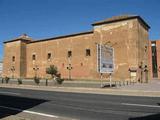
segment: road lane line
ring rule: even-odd
[[[15,111],[27,113],[32,114],[39,115],[47,117],[57,118],[59,117],[54,115],[42,113],[33,111],[24,110],[16,108],[3,106],[0,106],[2,108],[9,109]]]
[[[151,105],[139,104],[126,103],[121,103],[122,105],[133,106],[146,107],[156,108],[160,108],[160,106],[155,105]]]
[[[15,95],[22,95],[20,93],[10,92],[0,91],[0,94],[4,94]]]
[[[43,116],[48,117],[58,118],[59,117],[54,115],[42,113],[32,111],[24,110],[23,112],[32,114],[39,115]]]

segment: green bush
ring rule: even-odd
[[[4,78],[2,76],[2,83],[4,83]]]
[[[17,79],[19,85],[22,84],[22,79],[20,78]]]
[[[62,84],[64,80],[65,79],[61,79],[59,76],[58,78],[57,76],[56,81],[58,84]]]
[[[6,76],[4,79],[6,82],[7,83],[9,83],[10,78]]]
[[[34,81],[38,86],[40,82],[40,78],[39,78],[35,76],[34,79]]]

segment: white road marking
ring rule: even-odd
[[[121,103],[122,105],[133,106],[148,107],[155,108],[160,108],[160,106],[155,105],[151,105],[139,104],[126,103]]]
[[[59,117],[54,115],[42,113],[33,111],[23,110],[16,108],[3,106],[0,106],[2,108],[8,109],[16,111],[21,112],[32,114],[39,115],[47,117],[57,118]]]
[[[10,92],[0,91],[0,94],[4,94],[15,95],[22,95],[20,93]]]

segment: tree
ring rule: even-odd
[[[50,67],[46,68],[46,73],[51,75],[52,79],[53,78],[56,76],[57,76],[58,71],[56,66],[54,65],[50,65]]]
[[[61,83],[65,80],[63,79],[61,79],[61,75],[62,74],[58,73],[58,70],[56,66],[52,65],[49,66],[51,67],[46,68],[46,73],[51,75],[52,78],[55,78],[54,81],[55,79],[58,84],[63,84]]]

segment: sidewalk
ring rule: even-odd
[[[65,80],[61,86],[64,87],[78,87],[93,88],[99,88],[101,86],[101,82],[99,81],[88,81],[90,80],[86,81],[72,80],[71,81]],[[48,80],[46,84],[46,80],[40,80],[40,82],[39,86],[46,86],[47,83],[47,86],[56,86],[56,82],[53,80]],[[23,85],[36,85],[36,84],[33,79],[23,79],[22,81]],[[18,83],[17,79],[10,79],[8,84],[13,84],[17,85]],[[0,85],[2,83],[1,79],[0,81]],[[2,82],[5,83],[5,81]]]
[[[37,90],[52,91],[66,92],[83,93],[98,94],[102,94],[119,95],[137,96],[160,97],[160,80],[153,80],[148,83],[137,83],[130,85],[115,87],[109,88],[111,87],[104,88],[100,88],[82,87],[74,87],[54,86],[46,86],[30,85],[26,85],[8,84],[0,84],[0,87],[12,88],[27,89]]]
[[[104,87],[108,86],[108,88],[110,84],[109,80],[102,80],[104,81],[98,80],[65,80],[62,85],[59,86],[64,87],[74,87],[78,88],[76,87],[80,88],[78,87],[83,88],[101,88],[101,86],[106,86]],[[130,81],[126,81],[120,80],[122,81],[115,80],[117,81],[112,81],[112,85],[119,87],[125,86],[128,85],[133,85],[134,83]],[[56,82],[54,80],[50,80],[46,81],[45,79],[41,79],[39,85],[40,86],[57,86]],[[23,79],[22,81],[23,85],[35,85],[33,86],[37,85],[33,79]],[[8,84],[13,84],[17,85],[18,83],[17,79],[10,79]],[[0,79],[0,84],[2,83],[2,79],[1,81]],[[6,82],[4,81],[3,81],[4,84]]]
[[[120,88],[123,90],[134,90],[147,91],[156,91],[160,92],[160,80],[150,80],[149,83],[136,83],[135,85],[131,86],[124,86]]]

